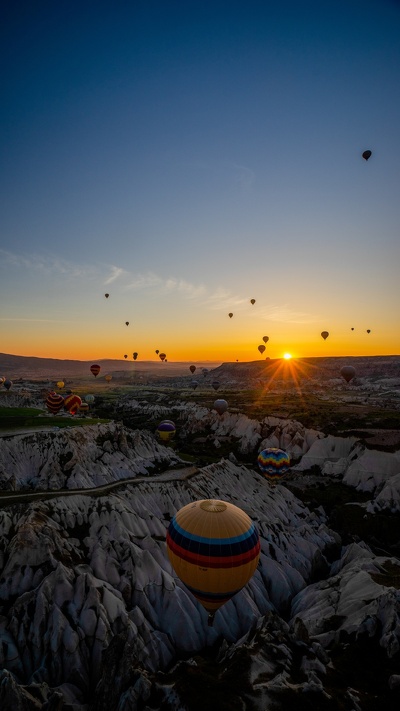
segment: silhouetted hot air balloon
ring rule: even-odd
[[[129,322],[127,320],[125,323],[126,326],[129,326]]]
[[[226,400],[222,399],[217,399],[214,403],[213,407],[217,412],[219,415],[223,415],[227,410],[228,408],[228,404]]]
[[[204,377],[206,377],[209,371],[207,368],[202,368],[202,372]]]
[[[133,354],[133,359],[136,360],[137,360],[138,356],[138,354],[139,353],[135,352]]]
[[[212,383],[212,385],[213,389],[217,391],[218,390],[220,386],[220,382],[215,380]]]
[[[354,331],[354,327],[351,327],[351,330]]]
[[[169,558],[175,573],[208,613],[208,624],[212,626],[214,616],[217,610],[241,590],[249,581],[257,568],[260,552],[260,544],[258,532],[254,524],[245,512],[231,503],[219,500],[200,500],[188,504],[179,510],[171,520],[167,533],[167,549]]]
[[[63,396],[54,392],[50,392],[47,396],[46,401],[46,405],[48,410],[53,414],[55,414],[59,412],[63,406],[64,402]]]
[[[160,360],[163,361],[166,359],[166,354],[164,353],[160,353],[159,356]]]
[[[290,457],[284,450],[277,448],[266,448],[259,453],[257,461],[260,470],[267,479],[272,482],[276,482],[284,476],[290,467]]]
[[[232,318],[233,317],[233,313],[231,312],[228,314],[229,318]]]
[[[329,332],[325,331],[322,331],[320,335],[325,341],[329,335]]]
[[[157,428],[157,433],[160,439],[164,441],[169,441],[174,438],[176,432],[176,428],[175,424],[171,421],[163,420],[165,421],[160,422]]]
[[[368,161],[372,154],[371,150],[367,150],[362,153],[362,157],[367,161]]]
[[[265,345],[260,345],[259,344],[258,349],[261,354],[265,351],[266,348]]]
[[[196,366],[195,365],[191,365],[190,367],[189,365],[189,369],[192,374],[195,372],[196,368]]]
[[[90,370],[94,376],[95,378],[98,375],[101,369],[101,367],[97,364],[93,364],[90,368]]]
[[[7,389],[5,390],[9,391],[13,384],[11,380],[9,379],[5,379],[3,383],[3,386]]]
[[[104,295],[106,299],[107,298],[108,300],[109,296],[109,293],[105,293]]]
[[[106,382],[110,382],[112,379],[112,375],[108,374],[105,377]]]
[[[349,365],[345,365],[340,369],[340,373],[342,376],[346,381],[348,383],[355,377],[356,373],[355,369],[353,366]]]
[[[369,330],[368,328],[366,332],[369,334],[371,332],[370,328]]]
[[[191,388],[195,390],[198,386],[198,381],[194,380],[192,380],[191,383]]]
[[[267,343],[269,341],[269,337],[267,336],[263,336],[263,339],[261,339],[265,342],[263,343]]]
[[[158,356],[159,353],[159,350],[155,350],[155,352]]]
[[[126,353],[124,356],[124,359],[127,359],[128,357],[128,356]]]
[[[251,299],[250,302],[253,306],[254,305],[256,301],[255,299]]]
[[[81,398],[78,395],[71,393],[64,398],[64,408],[72,415],[76,414],[82,402]]]

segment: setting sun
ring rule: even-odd
[[[291,354],[289,353],[285,353],[283,357],[286,360],[288,360],[292,358]]]

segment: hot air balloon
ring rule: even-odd
[[[265,342],[263,343],[267,343],[269,341],[269,337],[267,336],[263,336],[263,339],[261,339]]]
[[[75,415],[79,409],[82,403],[81,399],[78,395],[71,393],[65,397],[64,402],[64,407],[71,415]]]
[[[12,382],[10,379],[5,379],[3,383],[3,385],[6,389],[8,392],[12,386],[13,383]]]
[[[371,150],[367,150],[362,153],[362,157],[367,161],[368,161],[372,154]]]
[[[232,318],[233,317],[233,313],[231,312],[228,314],[229,318]]]
[[[159,356],[160,360],[163,361],[166,359],[166,354],[164,353],[160,353]]]
[[[195,390],[198,386],[198,381],[194,380],[192,380],[191,383],[191,388]]]
[[[170,441],[174,437],[176,432],[176,428],[175,424],[171,421],[163,421],[159,423],[157,429],[157,433],[160,439],[164,441]]]
[[[369,334],[371,332],[370,328],[369,330],[368,328],[366,332]]]
[[[89,404],[86,402],[82,402],[80,406],[79,407],[79,411],[82,412],[88,412],[89,410]]]
[[[340,369],[340,373],[342,376],[346,381],[348,383],[355,377],[356,373],[355,369],[353,366],[349,365],[345,365]]]
[[[133,354],[133,359],[136,360],[137,360],[138,356],[138,354],[139,353],[135,352]]]
[[[101,369],[101,367],[97,364],[93,364],[90,368],[90,370],[94,376],[95,378],[98,375]]]
[[[212,625],[216,611],[242,589],[249,581],[257,568],[260,552],[259,536],[255,525],[244,511],[229,502],[218,500],[200,500],[188,504],[179,510],[171,520],[167,533],[167,551],[172,567],[179,578],[205,609],[208,613],[208,625]]]
[[[124,356],[124,359],[127,359],[128,357],[128,356],[126,353]]]
[[[109,293],[105,293],[104,295],[106,299],[107,298],[108,300],[109,296]]]
[[[202,372],[204,377],[206,377],[209,371],[207,368],[202,368]]]
[[[195,365],[191,365],[190,367],[189,365],[189,369],[193,375],[194,371],[195,373],[196,367]]]
[[[267,479],[272,482],[276,482],[280,480],[288,470],[290,466],[290,457],[284,450],[277,448],[268,448],[263,450],[259,453],[257,461],[260,470]]]
[[[217,399],[214,403],[213,408],[217,411],[220,416],[224,414],[228,408],[228,404],[226,400],[222,399]]]
[[[266,348],[265,345],[260,345],[259,344],[258,349],[261,354],[265,351]]]
[[[87,394],[84,398],[85,401],[90,404],[94,403],[95,399],[94,395],[90,394]]]
[[[253,306],[254,305],[256,301],[255,299],[251,299],[250,302]]]
[[[65,383],[65,382],[61,380],[62,381],[57,381],[57,383],[56,384],[59,389],[62,389],[64,387]]]
[[[106,382],[110,382],[112,379],[112,375],[108,374],[104,376],[106,377],[105,378]]]
[[[127,320],[125,323],[126,326],[129,326],[129,322]]]
[[[354,331],[354,327],[351,327],[351,330]]]
[[[158,356],[159,353],[159,350],[155,350],[155,352]]]
[[[220,386],[220,382],[215,380],[211,383],[211,384],[213,388],[213,389],[217,391],[218,390]]]
[[[322,331],[320,335],[325,341],[329,335],[329,332],[325,331]]]
[[[46,404],[47,408],[52,414],[56,414],[60,411],[64,404],[64,399],[61,395],[54,392],[50,392],[47,396],[46,400]]]

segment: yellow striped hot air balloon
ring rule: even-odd
[[[208,624],[212,625],[215,612],[246,585],[256,570],[260,552],[259,536],[255,525],[244,511],[229,502],[218,500],[201,500],[190,503],[179,510],[171,520],[167,533],[167,549],[171,564],[181,581],[209,613]]]

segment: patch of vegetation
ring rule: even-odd
[[[0,430],[25,429],[43,427],[57,427],[61,428],[75,426],[85,426],[109,421],[108,419],[88,418],[90,417],[78,418],[73,418],[62,416],[42,417],[44,411],[36,408],[0,408]]]

